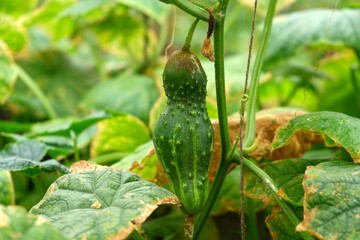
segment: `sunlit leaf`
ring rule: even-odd
[[[54,226],[41,216],[35,216],[27,213],[26,209],[22,207],[16,206],[11,206],[5,207],[0,204],[0,238],[6,240],[30,239],[45,240],[51,239],[52,240],[70,240],[64,237]]]
[[[299,116],[290,121],[290,123],[285,127],[279,130],[271,146],[275,149],[282,147],[289,141],[295,132],[303,131],[315,132],[326,136],[334,141],[337,145],[345,148],[351,155],[355,162],[360,162],[360,142],[359,138],[360,130],[360,120],[340,113],[332,112],[316,112]]]
[[[150,140],[150,136],[149,131],[144,123],[138,119],[130,115],[127,115],[109,119],[99,122],[98,127],[98,131],[95,137],[92,142],[91,147],[91,155],[94,157],[103,154],[113,152],[132,152],[140,145]]]
[[[359,239],[360,235],[360,202],[359,198],[360,172],[360,166],[350,162],[339,162],[326,162],[313,167],[309,167],[305,173],[304,184],[305,195],[304,202],[304,220],[296,228],[297,231],[307,231],[320,239]]]
[[[18,23],[16,22],[14,18],[8,15],[1,13],[0,14],[0,23],[1,21],[0,30],[0,39],[1,39],[6,43],[10,50],[15,51],[19,51],[23,48],[26,43],[26,40],[25,31],[22,26]]]
[[[41,201],[29,211],[36,214],[45,216],[61,230],[66,235],[72,239],[80,239],[99,240],[111,238],[124,239],[133,231],[136,225],[140,226],[153,211],[161,204],[179,204],[178,199],[171,192],[152,183],[143,180],[138,176],[131,172],[118,170],[83,161],[80,161],[72,166],[71,173],[58,178],[49,188],[42,201]]]

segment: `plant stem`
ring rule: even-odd
[[[57,116],[54,110],[51,105],[49,100],[36,83],[31,77],[31,76],[22,69],[19,65],[15,64],[14,63],[14,67],[18,74],[20,78],[29,88],[35,95],[39,100],[43,106],[49,118],[53,119],[57,118]]]
[[[207,200],[202,210],[196,220],[194,227],[194,231],[193,240],[197,239],[211,210],[221,188],[231,162],[228,156],[231,150],[231,146],[230,142],[228,124],[225,88],[225,80],[224,57],[224,21],[229,0],[224,0],[219,3],[219,7],[215,14],[219,17],[215,17],[214,40],[215,67],[216,93],[220,133],[221,147],[221,159],[214,181],[212,184]]]
[[[188,0],[159,0],[161,1],[168,4],[172,4],[178,7],[184,11],[195,17],[200,19],[204,21],[208,21],[209,18],[208,11],[202,8]]]
[[[111,164],[115,162],[120,160],[130,154],[131,153],[117,152],[113,152],[115,153],[111,153],[100,156],[95,157],[87,161],[92,162],[94,162],[98,164],[105,165]]]
[[[275,14],[275,9],[277,0],[270,0],[268,8],[264,26],[263,35],[261,39],[260,46],[256,58],[254,65],[254,68],[252,73],[250,85],[249,100],[246,113],[247,113],[247,123],[244,142],[244,148],[248,148],[252,145],[255,138],[255,123],[256,119],[255,117],[257,106],[256,108],[257,98],[257,93],[262,65],[263,60],[268,41],[270,34],[272,25],[272,21]]]
[[[254,204],[254,200],[250,198],[247,198],[247,222],[246,227],[247,225],[247,236],[252,240],[258,240],[258,235],[257,222],[255,208]]]
[[[187,36],[185,40],[185,43],[182,49],[184,51],[190,51],[191,42],[193,37],[193,34],[199,21],[198,17],[192,24],[188,32]]]
[[[39,181],[36,176],[32,176],[29,178],[31,178],[37,192],[41,198],[44,196],[44,191]]]
[[[136,229],[131,233],[130,238],[131,238],[135,240],[146,240]]]
[[[273,179],[265,172],[255,164],[253,163],[249,160],[245,158],[243,158],[243,162],[246,167],[258,177],[262,180],[265,186],[270,190],[272,194],[274,199],[282,209],[290,221],[294,228],[300,223],[300,219],[299,218],[290,206],[281,198],[277,196],[278,191],[279,191]],[[306,232],[299,232],[299,233],[304,240],[314,240],[313,236]]]

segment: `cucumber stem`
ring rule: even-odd
[[[257,94],[262,64],[271,30],[273,17],[274,17],[277,0],[270,0],[268,7],[263,33],[261,40],[259,49],[255,60],[254,67],[252,74],[251,79],[249,90],[249,100],[248,105],[246,110],[247,122],[246,130],[245,131],[244,148],[248,148],[252,145],[255,138],[256,111],[257,107],[256,105],[257,101]]]
[[[188,0],[159,0],[161,1],[168,4],[172,4],[176,6],[189,14],[204,21],[208,21],[209,20],[208,11],[195,4]]]
[[[264,185],[270,190],[276,203],[280,206],[290,221],[290,222],[294,227],[294,228],[300,223],[300,219],[299,218],[294,211],[282,198],[277,195],[278,191],[279,191],[273,179],[265,172],[259,167],[251,161],[249,159],[243,158],[243,162],[246,167],[258,177],[262,180]],[[314,240],[314,237],[307,232],[299,232],[299,233],[304,240]],[[240,159],[239,155],[235,155],[234,157],[234,161],[240,163]]]
[[[196,18],[194,22],[192,24],[188,32],[186,39],[185,38],[185,43],[182,49],[182,51],[184,51],[189,52],[190,50],[191,43],[193,36],[193,34],[199,21],[199,18]]]

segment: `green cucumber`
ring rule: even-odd
[[[174,192],[178,197],[182,205],[182,209],[186,214],[194,215],[199,213],[207,197],[209,189],[208,172],[213,149],[214,133],[212,125],[207,113],[206,102],[206,90],[207,78],[199,60],[196,55],[189,51],[180,51],[173,54],[168,61],[165,67],[163,75],[163,84],[166,95],[168,99],[166,108],[161,114],[154,131],[153,141],[157,155],[172,185]]]

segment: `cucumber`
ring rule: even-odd
[[[206,90],[207,78],[199,60],[195,54],[189,51],[180,51],[173,54],[169,59],[165,67],[163,75],[163,84],[166,95],[168,99],[166,108],[161,114],[154,131],[153,140],[157,155],[171,183],[174,192],[178,197],[182,205],[182,210],[189,215],[194,215],[199,213],[207,197],[209,189],[208,172],[213,149],[214,133],[212,125],[207,113],[206,102]]]

